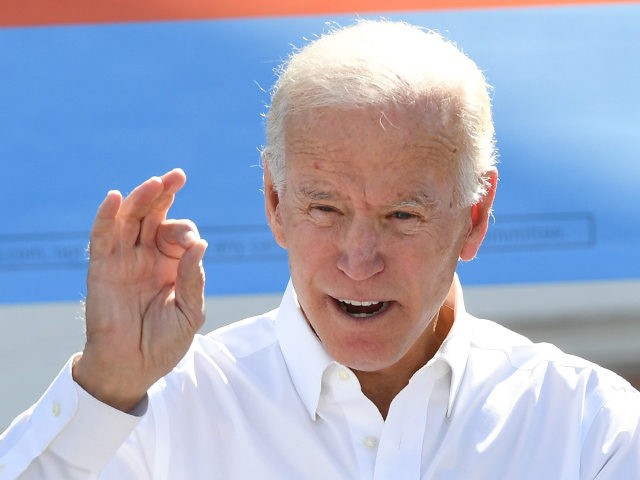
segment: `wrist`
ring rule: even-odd
[[[135,409],[146,397],[148,387],[131,378],[131,369],[124,369],[119,371],[112,366],[105,368],[94,365],[87,355],[83,354],[74,358],[72,366],[72,377],[79,386],[89,394],[101,402],[121,411],[128,413]]]

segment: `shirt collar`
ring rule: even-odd
[[[327,367],[334,362],[324,348],[304,317],[291,281],[289,281],[281,302],[276,319],[276,334],[290,375],[296,389],[312,420],[316,420],[316,414],[322,387],[322,377]],[[456,273],[454,277],[454,322],[447,336],[429,364],[442,360],[450,367],[450,379],[447,418],[452,415],[455,402],[467,364],[472,326],[469,322],[470,316],[466,311],[461,286]]]
[[[324,348],[304,317],[291,281],[289,281],[276,317],[276,333],[290,376],[295,387],[312,420],[315,420],[321,391],[322,377],[325,370],[333,361]]]
[[[452,415],[454,405],[466,368],[469,352],[472,326],[470,323],[470,315],[466,312],[461,284],[456,273],[453,283],[454,293],[454,322],[447,336],[431,361],[441,360],[447,363],[450,369],[450,377],[449,394],[447,410],[447,418]]]

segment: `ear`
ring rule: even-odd
[[[276,189],[269,170],[268,163],[264,160],[264,154],[262,159],[263,167],[263,184],[265,200],[265,209],[267,220],[275,240],[282,248],[286,248],[285,238],[280,209],[280,202],[279,195]]]
[[[498,182],[498,174],[497,169],[493,169],[487,173],[486,176],[488,184],[488,189],[486,193],[477,203],[470,207],[470,227],[464,244],[460,254],[460,259],[464,261],[470,261],[475,257],[485,237],[488,228],[489,220]]]

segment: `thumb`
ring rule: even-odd
[[[156,244],[161,253],[171,258],[180,259],[185,252],[196,243],[200,238],[197,227],[192,221],[183,219],[184,220],[165,220],[158,226],[156,234]]]

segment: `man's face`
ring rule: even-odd
[[[291,275],[300,305],[309,323],[329,353],[338,361],[356,370],[378,372],[412,356],[418,361],[434,335],[429,325],[446,299],[459,256],[474,256],[478,246],[471,207],[457,207],[454,196],[457,145],[462,141],[455,133],[458,129],[439,118],[407,108],[385,110],[369,107],[349,110],[331,108],[317,109],[291,116],[286,122],[286,184],[279,196],[273,189],[269,172],[264,172],[267,215],[276,240],[288,251]]]

